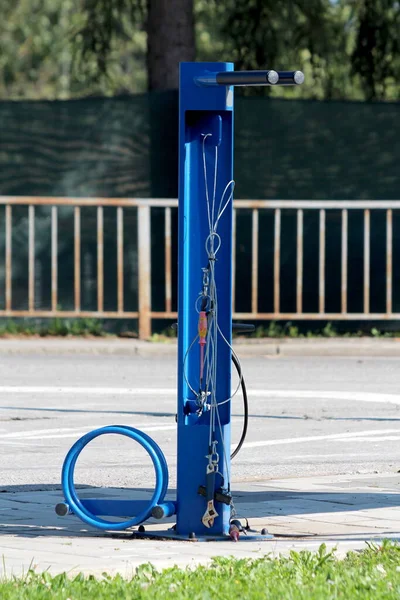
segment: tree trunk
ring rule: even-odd
[[[148,8],[148,14],[147,31],[148,35],[147,50],[148,90],[165,90],[178,88],[179,68],[179,61],[195,61],[195,40],[194,29],[193,0],[147,0]]]

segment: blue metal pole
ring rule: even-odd
[[[157,519],[177,514],[176,534],[180,535],[219,536],[228,534],[231,514],[230,482],[232,290],[233,139],[233,86],[252,85],[300,85],[305,80],[301,71],[249,71],[233,72],[233,63],[181,63],[180,69],[179,146],[179,213],[178,378],[177,420],[178,426],[177,481],[177,502],[163,501],[168,487],[168,470],[164,455],[154,441],[146,434],[128,426],[109,426],[88,433],[74,444],[67,455],[63,466],[62,481],[66,503],[57,504],[56,513],[62,516],[73,512],[85,522],[101,529],[122,530],[142,522],[152,514]],[[153,459],[156,475],[156,487],[150,503],[131,500],[79,499],[74,486],[74,469],[80,452],[93,438],[110,433],[130,437],[142,445]],[[99,517],[105,514],[124,517],[126,512],[140,513],[122,522],[114,522]]]
[[[233,72],[233,63],[184,63],[180,65],[179,149],[179,248],[178,343],[178,448],[177,483],[177,533],[183,535],[193,532],[197,535],[220,535],[229,533],[230,506],[217,502],[214,507],[218,513],[211,528],[207,528],[202,521],[207,505],[207,499],[198,494],[199,487],[208,485],[206,472],[209,452],[210,410],[199,415],[191,410],[197,398],[191,389],[198,390],[199,382],[200,347],[197,339],[199,315],[196,309],[196,301],[202,288],[203,278],[202,269],[207,267],[209,257],[205,245],[209,231],[203,158],[204,149],[209,195],[213,196],[216,154],[218,150],[218,165],[215,196],[218,202],[233,173],[233,87],[228,85],[205,87],[196,82],[196,78],[207,73]],[[215,263],[215,274],[218,293],[218,323],[224,338],[231,343],[232,311],[232,203],[229,203],[217,227],[222,242]],[[222,427],[216,427],[214,436],[219,457],[218,471],[213,482],[215,489],[225,489],[230,479],[230,421],[231,403],[229,399],[218,408]],[[231,350],[219,334],[217,353],[218,375],[216,386],[216,401],[223,402],[231,396]]]

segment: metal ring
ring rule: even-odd
[[[70,449],[65,459],[62,470],[62,483],[65,499],[74,514],[88,524],[101,529],[116,530],[122,530],[139,524],[149,518],[154,507],[162,502],[168,487],[168,469],[166,460],[160,448],[152,438],[143,432],[128,426],[113,425],[94,430],[80,438]],[[86,509],[77,495],[74,482],[74,471],[77,460],[84,447],[92,440],[104,434],[116,434],[128,437],[139,443],[148,453],[153,462],[156,478],[155,489],[147,507],[139,515],[118,523],[99,518]]]

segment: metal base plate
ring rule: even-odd
[[[177,534],[174,529],[164,530],[133,531],[131,537],[133,539],[153,539],[169,541],[202,542],[224,542],[235,543],[230,537],[229,535],[215,535],[199,536],[193,535],[195,537]],[[262,534],[256,531],[250,531],[240,533],[239,542],[253,542],[268,541],[274,538],[274,536],[268,533]]]

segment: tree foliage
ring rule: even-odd
[[[400,2],[391,0],[360,0],[357,17],[358,22],[356,42],[351,57],[353,73],[360,76],[366,99],[371,100],[387,98],[394,91],[399,89],[400,69]]]
[[[201,17],[210,29],[220,22],[219,37],[223,42],[223,60],[233,60],[237,68],[248,69],[272,68],[281,69],[293,69],[300,68],[306,73],[306,82],[300,90],[292,91],[296,96],[323,99],[396,99],[400,97],[400,3],[396,0],[229,0],[209,2],[204,1]],[[291,91],[274,88],[248,88],[244,93],[257,94],[290,95]],[[200,43],[199,51],[209,54]]]
[[[304,68],[305,63],[314,61],[317,56],[326,56],[329,52],[328,34],[332,25],[330,0],[247,0],[226,0],[222,5],[218,1],[214,4],[218,20],[221,24],[221,34],[226,43],[226,59],[234,61],[237,69],[248,69],[273,68],[277,70],[286,70]],[[271,92],[270,88],[250,88],[246,93],[259,94]]]
[[[306,75],[306,84],[299,90],[285,90],[285,96],[295,93],[297,97],[325,99],[398,99],[400,95],[400,3],[396,0],[3,0],[0,27],[0,98],[67,98],[93,94],[112,95],[124,93],[135,93],[162,86],[163,78],[153,77],[155,64],[162,73],[160,55],[169,53],[169,65],[194,58],[194,39],[189,30],[193,25],[193,11],[196,36],[196,59],[201,60],[232,60],[239,69],[250,68],[303,69]],[[266,92],[278,95],[283,91],[278,87]],[[267,90],[254,88],[246,93],[263,93]],[[180,40],[176,35],[183,30],[189,31]],[[172,78],[167,86],[175,85]]]
[[[93,64],[91,76],[95,82],[108,75],[113,59],[113,42],[118,41],[128,41],[132,26],[137,30],[144,31],[146,8],[146,0],[82,0],[82,20],[78,32],[80,47],[76,48],[76,54],[80,59],[79,63],[82,69],[86,61]]]
[[[102,77],[98,77],[99,65],[97,59],[89,50],[84,34],[89,28],[89,14],[81,3],[76,11],[76,0],[2,0],[2,18],[0,22],[0,97],[4,99],[37,98],[59,99],[89,95],[110,95],[127,92],[135,93],[146,90],[146,80],[144,64],[144,57],[146,38],[145,32],[136,27],[129,14],[121,15],[120,25],[124,33],[110,40],[107,50],[108,56],[107,66]],[[90,25],[97,27],[101,25],[99,21]]]

